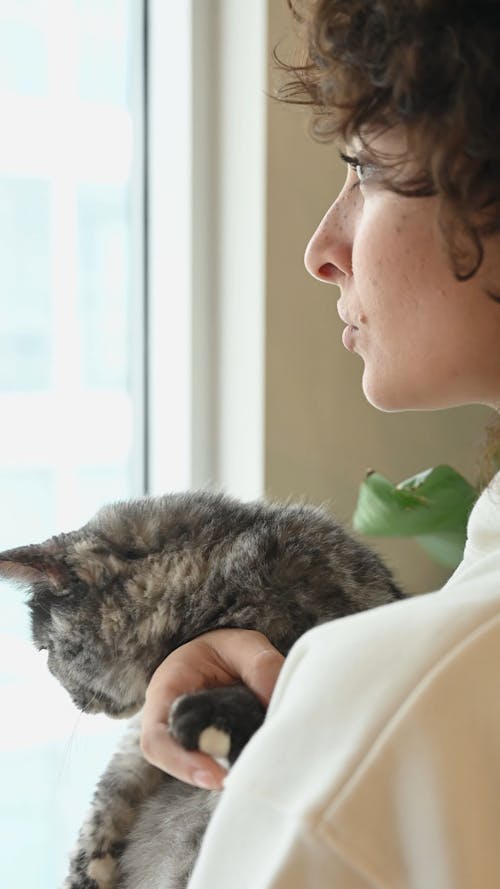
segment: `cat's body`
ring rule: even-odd
[[[82,710],[124,717],[141,709],[149,678],[168,653],[184,642],[214,628],[235,627],[261,630],[285,655],[299,636],[316,624],[392,601],[402,596],[387,569],[371,551],[347,534],[329,514],[313,507],[244,504],[216,494],[203,492],[142,499],[105,507],[84,528],[40,544],[0,554],[0,574],[31,586],[32,635],[38,648],[48,648],[48,665]],[[140,753],[137,728],[132,728],[98,785],[90,816],[82,830],[66,886],[77,889],[182,889],[186,884],[207,822],[218,796],[183,784],[147,764]],[[232,762],[264,716],[257,699],[242,687],[214,690],[182,699],[171,717],[170,730],[185,747],[196,747],[205,729],[214,726],[232,739],[228,759]]]

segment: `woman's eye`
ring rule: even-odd
[[[361,183],[368,178],[373,174],[375,169],[374,165],[367,164],[363,164],[358,162],[354,167],[356,174]]]
[[[376,165],[364,162],[363,162],[358,158],[353,156],[349,156],[341,153],[341,159],[349,165],[355,172],[360,184],[364,183],[368,179],[376,173]]]

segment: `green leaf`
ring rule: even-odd
[[[353,518],[353,527],[359,532],[367,535],[401,537],[415,537],[430,555],[442,564],[454,568],[461,560],[465,543],[468,516],[477,496],[477,491],[457,472],[449,466],[441,465],[405,480],[396,486],[376,472],[370,472],[360,488],[358,500]]]
[[[431,535],[422,535],[415,538],[429,556],[442,565],[449,568],[454,569],[459,565],[463,557],[466,534],[466,530],[460,530],[454,533],[445,531],[435,533]]]

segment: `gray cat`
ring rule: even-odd
[[[48,667],[70,694],[78,708],[86,712],[103,712],[116,717],[130,716],[141,709],[150,677],[167,654],[183,643],[211,629],[225,627],[257,629],[265,634],[284,655],[300,635],[317,624],[403,597],[387,568],[368,548],[351,537],[330,515],[316,507],[243,504],[219,494],[201,492],[142,499],[106,506],[80,530],[57,536],[43,543],[0,553],[0,575],[29,587],[33,642],[39,649],[48,649]],[[135,720],[98,784],[89,816],[81,830],[65,889],[185,889],[206,826],[219,794],[194,788],[161,772],[143,759],[139,744],[139,721]],[[231,764],[265,716],[257,698],[242,685],[185,695],[174,704],[168,728],[184,747],[225,754]]]

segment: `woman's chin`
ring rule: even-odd
[[[362,387],[365,398],[370,404],[378,410],[384,412],[393,412],[426,409],[425,405],[419,404],[419,399],[412,397],[403,387],[394,384],[393,380],[384,382],[380,375],[375,375],[368,373],[365,366],[362,381]]]
[[[387,412],[395,411],[401,409],[399,405],[400,400],[393,388],[383,384],[382,380],[369,372],[365,366],[362,379],[362,387],[363,393],[368,403],[380,411]]]
[[[460,406],[469,402],[457,393],[431,386],[412,387],[411,383],[405,386],[401,378],[385,380],[379,375],[370,374],[365,368],[362,380],[362,387],[365,398],[373,407],[382,412],[427,411],[443,410],[448,408]]]

